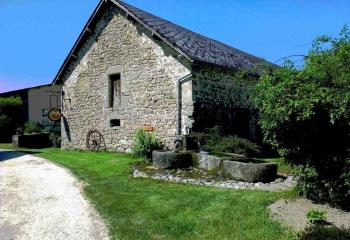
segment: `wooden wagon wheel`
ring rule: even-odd
[[[101,133],[96,130],[90,130],[87,135],[86,143],[87,147],[90,151],[99,151],[101,148],[102,143],[103,145],[103,137]]]

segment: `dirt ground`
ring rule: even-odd
[[[350,212],[341,211],[341,210],[333,208],[328,205],[315,204],[308,200],[303,198],[292,200],[280,200],[273,204],[268,207],[274,219],[281,222],[285,225],[295,230],[299,231],[305,229],[309,224],[306,217],[308,210],[312,208],[328,212],[327,213],[327,222],[332,225],[340,227],[350,228]]]
[[[0,240],[35,240],[33,239],[47,240],[56,239],[75,240],[79,239],[84,240],[92,239],[100,240],[109,239],[107,230],[102,220],[99,216],[96,211],[84,197],[82,193],[82,184],[78,181],[66,170],[46,160],[18,152],[0,150]]]

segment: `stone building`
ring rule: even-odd
[[[145,126],[152,127],[159,137],[171,148],[176,136],[186,134],[193,130],[200,130],[217,125],[223,126],[227,132],[247,137],[255,137],[255,114],[247,92],[250,86],[249,82],[237,79],[235,76],[238,70],[250,69],[264,60],[191,31],[120,1],[112,0],[102,0],[91,16],[54,80],[54,84],[61,85],[63,89],[62,104],[63,108],[62,141],[63,148],[74,149],[85,149],[87,135],[90,130],[95,129],[101,133],[107,150],[130,151],[136,130]]]

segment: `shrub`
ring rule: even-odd
[[[19,97],[9,97],[7,98],[0,98],[0,108],[7,107],[13,107],[22,105],[23,103],[22,99]]]
[[[337,206],[345,208],[349,208],[349,188],[350,184],[349,179],[349,170],[344,169],[345,174],[336,179],[332,180],[331,181],[332,177],[327,179],[323,179],[314,167],[304,166],[298,167],[294,169],[294,174],[298,176],[298,183],[295,188],[296,192],[300,195],[302,195],[308,198],[322,203],[327,202],[334,206]],[[349,169],[349,167],[346,168]]]
[[[310,209],[307,213],[306,218],[307,216],[308,221],[313,224],[322,224],[326,223],[327,217],[327,215],[325,211],[323,211],[315,209]]]
[[[25,122],[24,128],[24,132],[29,134],[34,133],[42,133],[44,129],[43,130],[43,126],[37,123],[31,122],[27,122],[26,124]]]
[[[2,114],[0,116],[0,141],[8,141],[11,134],[12,125],[13,125],[11,120],[12,119],[7,116],[8,115]]]
[[[53,147],[58,148],[62,147],[61,146],[61,134],[56,132],[51,132],[49,136],[49,140],[51,141]]]
[[[134,144],[132,149],[133,153],[134,156],[139,157],[146,157],[147,159],[151,159],[153,150],[163,150],[165,146],[157,137],[155,133],[151,132],[145,132],[145,131],[141,129],[137,131],[134,141]]]
[[[246,139],[240,138],[236,136],[229,136],[221,139],[217,144],[213,145],[209,145],[207,146],[211,151],[220,152],[224,152],[240,154],[247,156],[257,156],[260,154],[261,150],[259,146],[252,142]]]
[[[202,146],[209,145],[214,145],[218,142],[221,141],[222,137],[221,128],[218,126],[214,126],[216,127],[206,129],[205,131],[201,132],[195,132],[191,133],[191,137],[198,139],[198,140]]]
[[[261,154],[261,148],[256,144],[248,140],[249,139],[240,138],[236,136],[223,136],[220,127],[216,126],[216,127],[208,129],[201,133],[196,132],[196,133],[191,133],[192,137],[196,137],[203,147],[204,150],[212,152],[224,152],[231,153],[242,154],[246,156],[257,156]]]
[[[274,71],[263,74],[256,86],[254,92],[255,103],[260,110],[260,117],[259,122],[263,132],[265,141],[275,147],[288,162],[296,166],[300,166],[298,185],[299,192],[314,201],[327,202],[334,206],[350,209],[350,104],[350,33],[347,28],[344,28],[339,38],[333,38],[325,36],[317,39],[305,60],[305,65],[299,68],[288,62],[285,66]]]
[[[56,126],[54,123],[53,125],[49,125],[44,128],[42,132],[49,133],[49,139],[53,147],[58,148],[62,147],[61,146],[61,127],[60,125]]]
[[[21,112],[20,108],[23,103],[20,97],[10,97],[6,98],[0,98],[0,141],[2,141],[7,142],[11,140],[11,136],[15,134],[16,132],[16,127],[23,124],[21,117]]]
[[[299,239],[302,240],[346,240],[350,239],[350,231],[349,229],[339,228],[332,226],[313,225],[309,227],[305,230],[303,232],[299,233]]]

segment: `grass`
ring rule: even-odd
[[[105,220],[113,239],[164,239],[168,240],[175,239],[223,239],[266,240],[283,239],[287,240],[296,238],[295,234],[285,229],[278,223],[270,219],[269,214],[266,207],[279,198],[292,196],[290,192],[278,193],[272,193],[259,191],[243,190],[237,191],[172,183],[168,183],[145,179],[135,179],[131,177],[131,165],[141,160],[125,154],[103,152],[99,153],[72,151],[66,151],[58,149],[44,149],[40,150],[30,150],[35,155],[48,159],[69,169],[81,180],[87,183],[84,189],[85,193]],[[6,147],[0,144],[0,148]]]
[[[278,165],[278,172],[281,173],[288,174],[292,174],[293,170],[292,166],[291,166],[285,162],[286,161],[282,158],[266,158],[262,160],[264,160],[264,161],[277,163]]]
[[[13,147],[14,146],[10,143],[0,143],[0,148],[5,149],[12,149]]]

